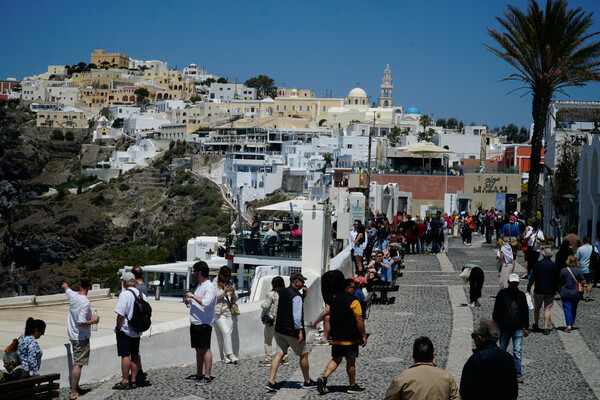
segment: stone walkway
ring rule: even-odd
[[[288,381],[277,394],[267,393],[264,386],[268,378],[269,369],[258,367],[259,358],[244,359],[237,365],[227,365],[217,361],[213,367],[213,374],[216,378],[211,384],[197,387],[183,378],[195,372],[195,365],[184,365],[147,371],[151,385],[133,391],[115,392],[110,388],[118,378],[93,386],[93,390],[81,399],[137,399],[141,398],[164,399],[312,399],[320,398],[341,399],[357,397],[367,399],[382,399],[393,377],[412,364],[411,354],[414,338],[423,335],[429,336],[434,343],[436,355],[434,362],[451,373],[459,384],[462,367],[472,352],[473,345],[470,335],[474,322],[482,318],[491,318],[494,300],[499,284],[499,275],[495,268],[495,246],[486,244],[475,234],[473,246],[463,246],[460,240],[451,238],[449,252],[437,255],[407,255],[403,277],[399,278],[400,289],[393,305],[373,305],[366,327],[370,335],[367,347],[361,348],[357,366],[357,382],[368,389],[363,395],[346,394],[347,380],[344,363],[329,379],[327,395],[321,396],[314,390],[299,389],[302,379],[297,358],[291,353],[289,365],[280,367],[277,377],[278,382]],[[600,301],[580,302],[575,331],[567,335],[560,301],[556,300],[553,308],[552,321],[556,329],[548,336],[533,332],[523,343],[523,371],[526,383],[518,385],[520,398],[540,399],[563,398],[594,399],[600,397],[600,350],[599,345]],[[468,288],[457,275],[465,263],[479,264],[486,274],[480,308],[468,308]],[[323,371],[330,358],[330,346],[313,346],[309,357],[311,377],[316,380]],[[62,389],[62,398],[68,398],[68,389]],[[519,286],[523,291],[526,287],[526,281]],[[598,292],[592,292],[592,297],[598,296]],[[533,324],[533,311],[529,319]]]

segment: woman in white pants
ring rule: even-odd
[[[231,281],[231,271],[226,265],[220,268],[218,276],[212,281],[217,290],[217,301],[215,309],[215,324],[222,336],[223,340],[223,346],[224,362],[230,364],[238,364],[238,359],[233,353],[232,339],[233,327],[233,320],[229,304],[237,302],[238,298],[235,288]]]
[[[277,312],[277,309],[279,294],[285,287],[284,279],[280,276],[276,276],[271,280],[272,290],[268,292],[264,301],[261,306],[263,310],[261,319],[262,319],[264,326],[264,344],[265,356],[264,360],[259,362],[259,366],[270,366],[272,358],[272,344],[275,331],[274,331]],[[271,325],[268,324],[272,321]],[[287,359],[287,354],[285,358]]]
[[[500,290],[508,287],[508,277],[514,272],[513,257],[513,252],[511,246],[499,238],[496,243],[498,249],[497,256],[498,263],[498,267],[500,274]]]

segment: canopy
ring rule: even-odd
[[[437,155],[442,154],[449,154],[454,152],[448,149],[438,146],[431,142],[425,141],[421,141],[414,144],[406,146],[401,147],[396,150],[400,151],[404,151],[413,154],[417,154],[423,156],[423,170],[424,168],[424,162],[425,158],[430,158],[430,175],[431,173],[431,158]]]
[[[306,198],[301,196],[295,198],[291,200],[273,204],[258,208],[257,210],[270,211],[288,211],[293,210],[293,213],[297,214],[301,214],[305,205],[313,206],[317,204],[317,202],[309,200]]]
[[[421,141],[414,144],[406,146],[401,147],[396,150],[401,151],[406,151],[415,154],[433,154],[431,155],[440,154],[444,154],[455,153],[448,149],[438,146],[431,142],[425,141]]]

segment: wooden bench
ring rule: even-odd
[[[377,298],[373,299],[372,304],[393,304],[395,300],[395,297],[388,298],[388,292],[398,292],[400,286],[392,283],[388,285],[373,285],[371,288],[373,292],[378,292],[381,294]]]
[[[0,398],[3,400],[22,399],[26,400],[51,399],[59,397],[59,384],[60,374],[48,374],[19,380],[0,383]]]

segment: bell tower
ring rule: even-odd
[[[389,68],[389,64],[387,64],[383,74],[382,83],[380,87],[381,89],[380,107],[385,108],[392,108],[392,93],[393,89],[391,72]]]

